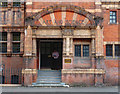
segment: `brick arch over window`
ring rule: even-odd
[[[56,20],[55,13],[58,13],[58,15],[61,11],[62,17],[61,17],[63,24],[64,22],[64,18],[66,17],[67,13],[70,13],[70,15],[73,15],[72,18],[77,15],[78,16],[82,16],[78,18],[80,18],[84,17],[84,20],[83,21],[88,23],[85,24],[89,23],[94,26],[96,25],[95,16],[96,15],[94,15],[89,12],[88,12],[85,10],[77,6],[71,5],[56,5],[54,6],[50,6],[46,8],[45,8],[39,12],[30,17],[28,17],[26,23],[27,21],[27,24],[35,25],[38,24],[41,26],[46,26],[48,25],[44,22],[44,18],[52,21],[52,24],[55,25],[54,21],[52,20]],[[76,19],[78,19],[77,17]],[[32,20],[32,24],[31,22]],[[72,13],[74,14],[71,14]]]

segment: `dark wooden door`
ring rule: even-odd
[[[41,61],[41,66],[40,64],[41,68],[45,68],[43,69],[47,68],[51,68],[52,66],[53,59],[52,57],[52,53],[55,49],[56,50],[59,52],[59,56],[58,61],[56,65],[56,68],[57,66],[60,70],[62,67],[62,43],[60,42],[41,42],[40,45]]]

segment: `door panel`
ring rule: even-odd
[[[54,50],[55,49],[59,52],[59,56],[58,61],[56,65],[58,67],[59,67],[60,70],[62,67],[62,42],[41,42],[40,45],[40,50],[41,56],[40,54],[41,58],[41,65],[40,63],[42,69],[43,68],[51,68],[53,60],[52,57],[52,53]]]

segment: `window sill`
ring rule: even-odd
[[[119,55],[118,57],[116,56],[114,57],[105,57],[105,59],[120,59]]]
[[[90,55],[89,57],[84,57],[74,56],[75,58],[86,59],[90,59]]]
[[[112,23],[108,22],[109,25],[118,25],[120,23],[116,22],[118,23]]]
[[[23,53],[0,53],[0,55],[1,55],[9,57],[14,56],[18,56],[22,57],[23,55]]]

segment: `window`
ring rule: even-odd
[[[13,0],[13,7],[20,7],[20,3],[21,5],[20,1],[21,0]]]
[[[83,57],[88,57],[89,55],[89,45],[83,45]]]
[[[20,51],[20,43],[13,43],[13,53],[19,53]]]
[[[7,53],[7,33],[5,32],[0,32],[0,53]]]
[[[5,53],[7,52],[7,43],[0,43],[0,52]]]
[[[89,45],[88,44],[84,45],[83,44],[79,45],[75,45],[75,56],[78,57],[89,57]]]
[[[120,44],[116,44],[115,47],[115,56],[120,56]]]
[[[11,78],[11,84],[18,84],[19,82],[19,76],[17,75],[12,75]]]
[[[110,22],[111,24],[115,24],[117,22],[116,11],[110,11]]]
[[[4,13],[3,20],[5,24],[6,22],[6,11],[4,11]]]
[[[113,56],[113,45],[111,44],[107,44],[106,47],[106,56]]]
[[[81,45],[75,45],[75,56],[77,56],[81,57]]]
[[[12,42],[13,46],[12,44],[13,48],[12,46],[13,50],[12,48],[14,54],[15,53],[19,53],[20,51],[20,32],[14,32],[12,38],[13,41]]]
[[[13,41],[20,41],[20,33],[19,32],[15,32],[14,34],[13,32]]]
[[[7,33],[5,32],[0,32],[0,41],[7,41]]]
[[[15,11],[13,11],[13,23],[15,23]]]
[[[8,5],[8,4],[7,0],[2,1],[4,2],[0,2],[0,6],[5,7],[9,6]]]

